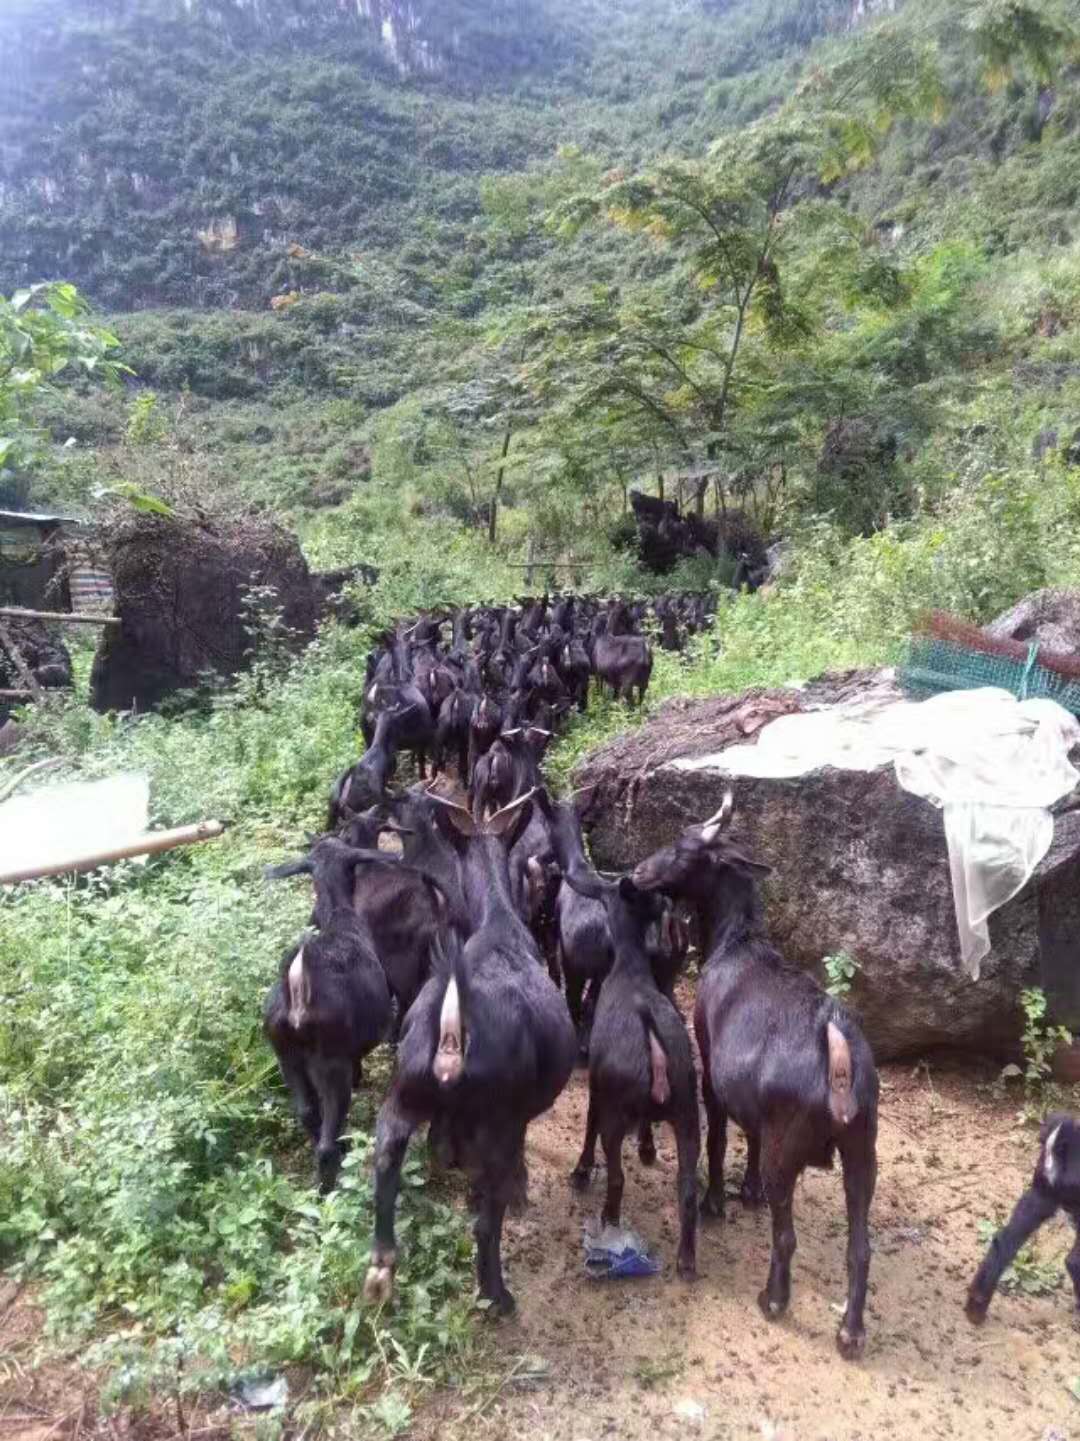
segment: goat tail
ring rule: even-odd
[[[304,944],[300,945],[286,972],[286,999],[288,1024],[294,1030],[300,1030],[307,1020],[312,1001],[311,979],[309,970],[305,965]]]
[[[827,1086],[829,1111],[834,1127],[843,1129],[850,1125],[860,1111],[855,1092],[855,1082],[853,1062],[849,1042],[838,1024],[836,1015],[827,1013],[825,1017],[825,1043],[827,1054]]]
[[[437,943],[437,970],[447,978],[439,1015],[439,1035],[432,1068],[435,1079],[441,1089],[448,1089],[459,1081],[464,1071],[466,1034],[465,1027],[465,988],[460,940],[452,932]]]
[[[647,1005],[642,1002],[637,1009],[644,1028],[649,1055],[650,1085],[650,1097],[656,1105],[666,1105],[671,1098],[671,1090],[667,1052],[658,1033]]]

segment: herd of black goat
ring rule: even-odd
[[[376,1123],[374,1241],[364,1291],[372,1303],[391,1299],[396,1265],[395,1212],[403,1160],[411,1135],[425,1123],[436,1159],[466,1172],[472,1184],[479,1296],[502,1314],[514,1308],[502,1272],[501,1239],[506,1208],[524,1200],[526,1127],[556,1102],[579,1056],[589,1063],[587,1135],[570,1180],[581,1190],[589,1184],[599,1138],[607,1165],[603,1222],[618,1225],[623,1191],[622,1148],[627,1131],[636,1132],[641,1162],[654,1163],[653,1124],[667,1121],[677,1141],[678,1273],[695,1274],[700,1136],[697,1069],[674,989],[694,924],[700,959],[693,1018],[707,1128],[707,1184],[700,1210],[722,1220],[727,1118],[746,1133],[748,1160],[740,1194],[745,1205],[769,1204],[773,1230],[772,1261],[758,1304],[769,1319],[783,1315],[790,1297],[794,1186],[804,1168],[841,1161],[848,1222],[847,1299],[836,1342],[845,1358],[861,1354],[870,1253],[868,1214],[875,1185],[878,1080],[871,1050],[852,1014],[771,947],[762,923],[757,880],[769,872],[731,838],[732,801],[621,877],[601,876],[588,860],[578,804],[554,801],[545,787],[540,766],[553,732],[572,707],[586,708],[591,682],[639,704],[648,686],[653,654],[642,624],[673,648],[711,622],[706,599],[688,594],[644,605],[565,598],[426,615],[387,634],[369,658],[360,717],[367,750],[332,786],[327,830],[303,857],[271,869],[270,876],[311,875],[315,895],[311,929],[287,953],[265,1009],[265,1027],[301,1122],[313,1141],[322,1189],[336,1184],[351,1097],[365,1056],[387,1036],[396,1040],[396,1065]],[[1002,1273],[1030,1233],[1061,1206],[1079,1227],[1068,1265],[1080,1306],[1080,1123],[1055,1115],[1044,1124],[1034,1181],[991,1248],[968,1293],[968,1316],[982,1320]],[[401,752],[412,753],[421,779],[406,789],[389,790]],[[386,833],[396,833],[401,851],[379,849]]]

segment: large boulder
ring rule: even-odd
[[[1023,891],[990,919],[991,945],[978,981],[969,980],[961,964],[942,814],[927,802],[900,789],[891,766],[868,772],[824,768],[793,779],[731,778],[718,759],[729,745],[748,743],[777,713],[826,706],[864,694],[895,695],[889,673],[867,673],[827,679],[801,690],[754,691],[740,697],[668,703],[645,725],[590,755],[574,774],[574,786],[591,788],[585,802],[593,859],[602,868],[624,870],[677,836],[684,826],[716,812],[727,788],[736,792],[734,838],[774,870],[763,888],[769,933],[789,960],[823,978],[822,958],[845,949],[860,963],[850,996],[879,1060],[922,1054],[936,1047],[960,1048],[1006,1057],[1016,1054],[1022,1025],[1019,996],[1024,986],[1043,985],[1056,1019],[1080,1027],[1080,813],[1058,817],[1053,847]]]
[[[91,701],[97,710],[150,708],[176,691],[199,688],[208,672],[228,679],[250,664],[258,637],[253,633],[251,600],[255,591],[267,605],[280,611],[285,632],[299,644],[312,638],[326,596],[310,573],[296,538],[276,525],[253,518],[197,520],[132,513],[104,533],[104,556],[113,581],[119,627],[106,627],[91,672]]]
[[[1040,644],[1053,651],[1080,654],[1080,590],[1059,588],[1045,588],[1031,593],[984,628],[990,638]]]

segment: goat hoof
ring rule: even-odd
[[[657,1156],[655,1145],[640,1146],[638,1152],[640,1163],[648,1168],[656,1164]]]
[[[762,1206],[765,1201],[764,1190],[760,1182],[756,1183],[749,1183],[744,1181],[739,1192],[739,1198],[743,1206],[748,1209],[756,1209]]]
[[[706,1193],[700,1204],[700,1212],[705,1218],[721,1221],[725,1220],[724,1197],[714,1197],[711,1193]]]
[[[676,1267],[678,1276],[687,1281],[696,1279],[696,1258],[692,1256],[686,1257],[680,1256],[677,1260]]]
[[[861,1357],[865,1349],[865,1332],[852,1333],[845,1325],[841,1325],[837,1333],[836,1344],[840,1355],[846,1360],[854,1360]]]
[[[981,1326],[987,1318],[988,1303],[975,1296],[968,1296],[965,1305],[965,1313],[969,1322],[976,1326]]]
[[[363,1293],[366,1302],[377,1305],[389,1302],[393,1298],[394,1278],[394,1268],[392,1264],[371,1264],[365,1278]]]
[[[767,1290],[759,1292],[758,1301],[759,1307],[767,1320],[774,1321],[780,1318],[787,1309],[787,1303],[782,1301],[771,1298]]]
[[[508,1289],[504,1288],[497,1296],[490,1298],[490,1303],[489,1311],[492,1316],[504,1318],[513,1314],[516,1309],[516,1301],[512,1293]]]
[[[587,1190],[590,1184],[591,1178],[591,1168],[587,1167],[578,1166],[571,1172],[570,1179],[571,1184],[574,1189],[580,1192]]]

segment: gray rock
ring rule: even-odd
[[[986,634],[996,640],[1034,641],[1053,650],[1080,654],[1080,589],[1044,588],[1030,594],[985,627]]]
[[[891,766],[867,774],[826,768],[795,779],[734,778],[713,764],[692,771],[676,768],[664,743],[665,714],[661,712],[633,735],[636,756],[657,755],[657,763],[627,770],[619,740],[589,757],[574,776],[574,785],[593,787],[585,818],[594,862],[603,869],[624,870],[673,839],[685,825],[716,812],[729,786],[737,798],[733,838],[774,871],[763,887],[769,933],[788,959],[824,980],[823,957],[846,949],[860,965],[849,999],[860,1016],[878,1060],[921,1054],[936,1047],[965,1049],[1007,1058],[1017,1053],[1022,1024],[1018,995],[1024,987],[1042,984],[1057,1020],[1080,1027],[1080,813],[1059,817],[1053,847],[1024,891],[989,919],[992,948],[977,982],[969,980],[961,965],[942,815],[927,802],[899,789]],[[693,703],[682,703],[678,713],[681,734],[693,733]]]

